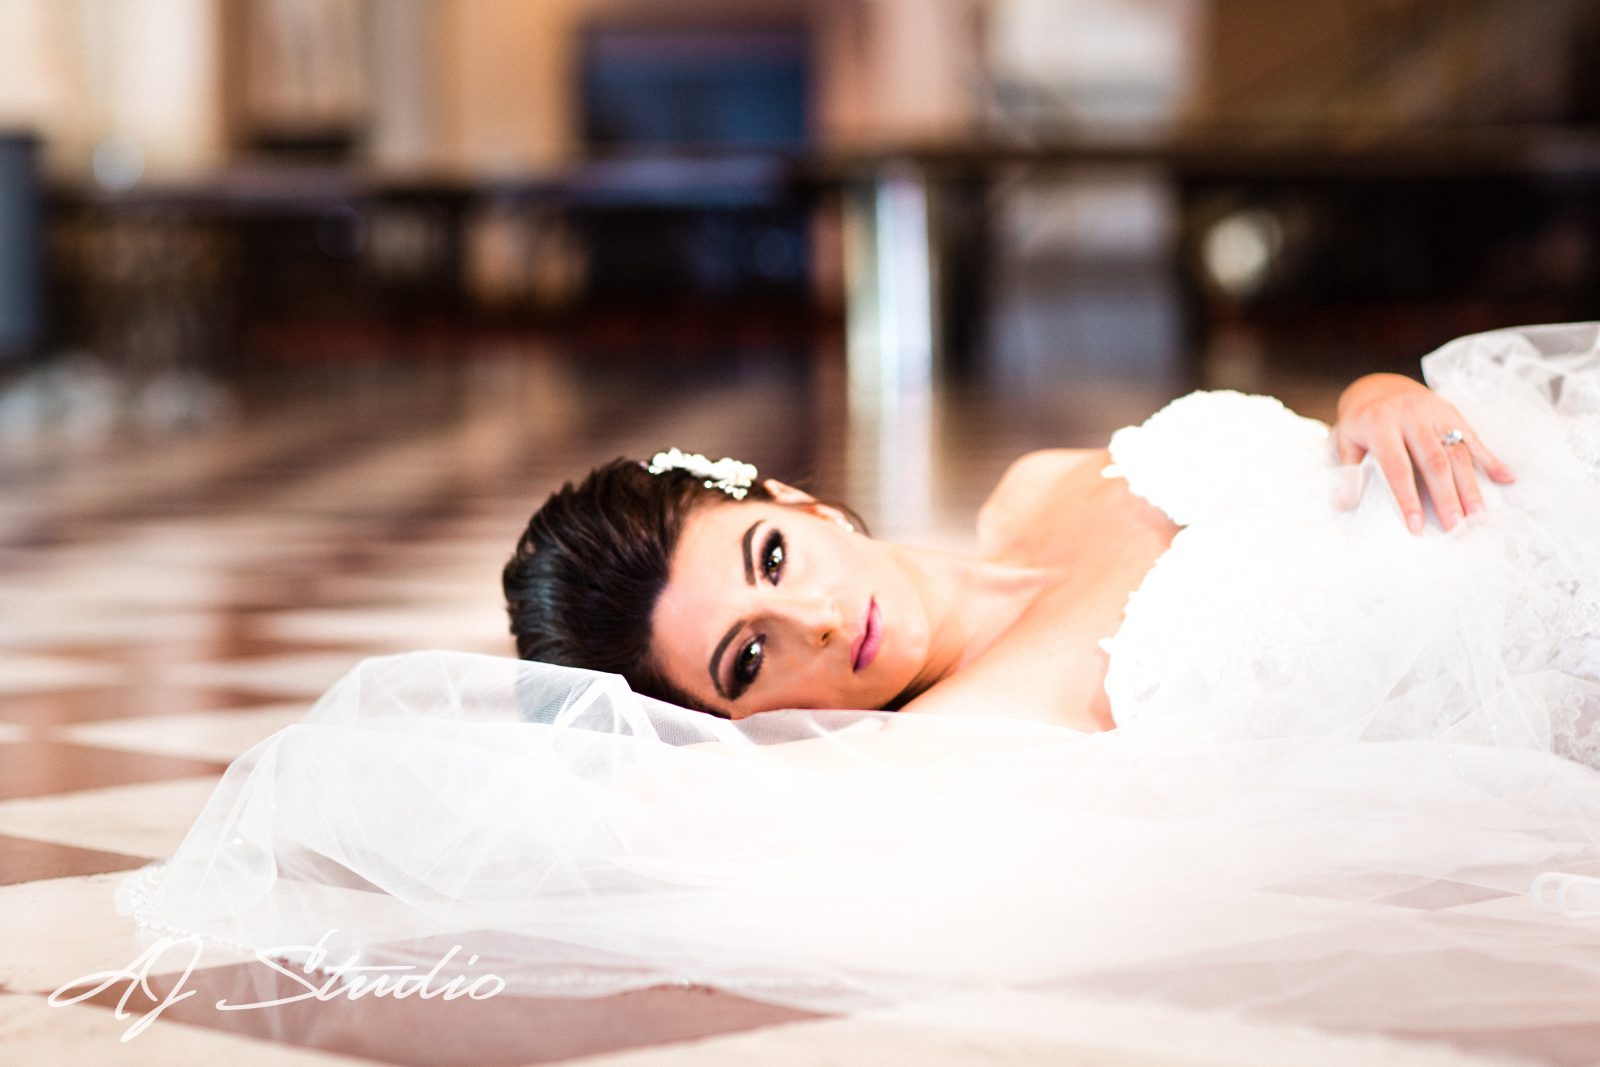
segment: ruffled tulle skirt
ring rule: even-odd
[[[974,995],[1018,998],[1011,1026],[1049,1031],[1051,1004],[1172,1005],[1291,1025],[1445,1038],[1467,1048],[1516,1048],[1549,1062],[1582,1062],[1572,1034],[1600,1024],[1600,771],[1519,733],[1504,745],[1492,731],[1372,731],[1284,729],[1130,730],[1091,735],[1020,719],[781,711],[732,724],[635,696],[615,677],[490,657],[432,651],[365,661],[325,695],[308,716],[237,759],[175,856],[123,883],[121,902],[146,927],[304,959],[320,942],[326,960],[433,965],[451,945],[466,976],[493,974],[523,993],[597,995],[670,981],[706,984],[809,1010],[856,1011]],[[1539,521],[1567,537],[1598,496],[1557,396],[1533,435],[1563,434],[1556,473],[1519,472],[1534,490],[1523,506],[1556,509]],[[1570,405],[1599,377],[1592,327],[1569,361]],[[1518,463],[1522,428],[1481,425],[1482,433]],[[1568,508],[1539,488],[1559,483],[1578,500]],[[1562,563],[1598,583],[1582,553]],[[1160,1053],[1160,1034],[1145,1032],[1140,1049]],[[1168,1054],[1191,1052],[1176,1029]]]

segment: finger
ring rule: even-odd
[[[1338,463],[1342,466],[1357,464],[1361,461],[1366,452],[1365,448],[1351,438],[1348,434],[1337,427],[1333,430],[1338,459]]]
[[[1448,451],[1449,446],[1445,446],[1439,438],[1425,430],[1419,433],[1414,431],[1407,436],[1412,456],[1441,525],[1447,531],[1452,530],[1461,518],[1461,503],[1457,493],[1452,461]]]
[[[1508,484],[1515,481],[1515,474],[1485,446],[1475,432],[1468,430],[1466,434],[1466,443],[1473,457],[1483,468],[1492,480],[1501,484]]]
[[[1423,526],[1423,514],[1412,465],[1404,439],[1398,432],[1394,432],[1373,447],[1378,459],[1379,465],[1410,530],[1413,534],[1421,534]]]
[[[1367,451],[1336,427],[1334,433],[1339,469],[1339,476],[1335,497],[1335,506],[1340,510],[1351,510],[1358,504],[1361,494],[1361,473],[1358,466]]]
[[[1483,511],[1484,506],[1473,454],[1464,442],[1446,448],[1450,457],[1456,493],[1464,514],[1469,517]]]

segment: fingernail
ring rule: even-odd
[[[1407,516],[1407,525],[1411,533],[1416,534],[1420,534],[1423,527],[1423,519],[1421,515],[1417,513],[1409,513]]]
[[[1477,501],[1471,501],[1466,506],[1466,514],[1470,517],[1479,514],[1483,509],[1482,503]]]

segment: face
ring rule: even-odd
[[[652,653],[667,679],[706,707],[735,718],[778,708],[874,709],[886,706],[907,689],[927,664],[931,626],[917,582],[888,546],[852,531],[843,515],[777,483],[768,483],[796,503],[731,503],[700,507],[686,521],[652,619]]]

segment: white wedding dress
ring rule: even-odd
[[[1114,437],[1112,471],[1185,527],[1130,601],[1105,682],[1119,729],[1096,735],[1020,719],[780,711],[734,724],[637,697],[616,677],[486,656],[433,652],[367,660],[325,695],[308,716],[237,759],[176,855],[125,882],[121,902],[145,926],[255,949],[322,944],[330,960],[431,965],[456,944],[452,965],[539,994],[596,995],[664,982],[702,983],[797,1007],[846,1012],[972,992],[1163,1003],[1321,1028],[1434,1035],[1471,1047],[1475,1036],[1517,1031],[1521,1049],[1553,1063],[1568,1059],[1571,1028],[1600,1025],[1600,327],[1585,324],[1498,332],[1456,341],[1424,361],[1428,377],[1519,475],[1514,485],[1487,488],[1488,510],[1454,533],[1407,534],[1384,484],[1370,470],[1359,506],[1341,512],[1326,428],[1261,397],[1198,393]]]

